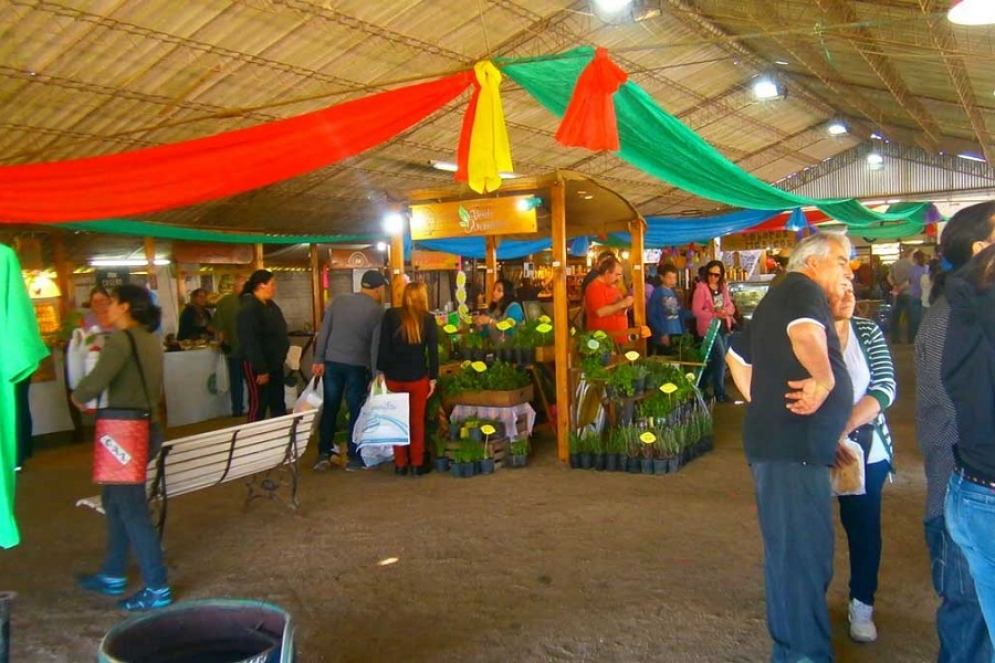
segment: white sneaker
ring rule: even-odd
[[[852,599],[849,604],[848,615],[850,638],[856,642],[863,643],[874,642],[877,638],[877,630],[872,618],[873,612],[873,606],[864,603],[856,599]]]

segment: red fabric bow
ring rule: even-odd
[[[594,57],[578,78],[569,104],[555,137],[562,145],[570,147],[583,147],[596,151],[607,150],[617,152],[620,148],[613,97],[618,88],[627,81],[627,74],[609,59],[606,49],[598,47]]]

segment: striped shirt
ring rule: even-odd
[[[880,412],[871,422],[884,446],[892,471],[894,471],[892,438],[883,412],[894,403],[897,395],[897,386],[893,361],[884,336],[880,328],[873,320],[855,317],[850,320],[856,332],[856,338],[867,364],[870,375],[870,382],[867,389],[866,395],[873,397],[880,404]]]
[[[953,447],[958,441],[955,408],[941,381],[941,366],[951,307],[945,297],[940,296],[927,310],[919,328],[915,341],[915,362],[917,385],[916,408],[917,440],[924,459],[924,468],[927,481],[927,497],[925,519],[929,520],[943,515],[947,483],[954,468]]]

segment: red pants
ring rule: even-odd
[[[417,467],[424,465],[425,447],[425,422],[426,408],[430,386],[428,377],[419,380],[408,382],[384,380],[389,391],[409,394],[409,412],[410,446],[393,446],[395,463],[399,467],[408,467],[410,458],[410,465]]]

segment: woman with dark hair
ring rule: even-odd
[[[276,290],[275,276],[267,270],[257,270],[250,276],[243,289],[243,302],[237,316],[236,325],[249,399],[248,422],[259,421],[269,417],[286,415],[283,366],[290,346],[287,325],[280,308],[272,301]]]
[[[157,422],[157,410],[163,378],[163,352],[159,339],[153,332],[160,326],[161,310],[152,304],[150,293],[140,286],[125,284],[112,291],[107,316],[118,331],[110,335],[93,370],[83,378],[72,395],[73,403],[82,410],[85,403],[108,391],[108,407],[152,411],[152,420],[148,459],[158,454],[162,439],[161,427]],[[146,505],[146,487],[143,483],[105,485],[101,493],[108,527],[107,549],[102,570],[96,574],[80,576],[77,583],[84,589],[111,596],[124,594],[127,584],[128,549],[133,547],[145,585],[141,590],[118,603],[119,607],[131,611],[164,607],[172,602],[161,546]]]
[[[517,299],[514,287],[511,282],[505,279],[500,279],[495,283],[492,293],[492,300],[485,314],[477,316],[475,323],[484,331],[485,335],[489,335],[493,327],[498,323],[509,318],[513,319],[517,325],[524,321],[524,311]],[[507,333],[513,333],[512,329]]]
[[[960,441],[957,411],[944,383],[941,372],[951,318],[951,305],[946,293],[946,282],[950,274],[966,265],[973,256],[995,242],[995,200],[961,209],[949,220],[941,235],[940,249],[947,271],[942,271],[934,278],[930,296],[931,302],[920,325],[915,341],[917,441],[923,455],[927,486],[927,499],[924,528],[933,570],[933,586],[942,601],[937,611],[937,628],[940,644],[940,659],[946,661],[993,661],[993,647],[965,556],[953,538],[944,514],[944,504],[955,463],[953,449]]]
[[[412,475],[421,475],[428,471],[425,461],[425,420],[427,401],[434,391],[439,369],[437,324],[428,310],[427,286],[423,283],[408,283],[403,291],[402,306],[388,310],[383,318],[376,367],[383,372],[389,391],[409,393],[410,446],[394,446],[395,470],[398,475],[408,475],[410,464]]]
[[[717,259],[705,264],[704,280],[696,285],[692,300],[692,312],[696,320],[698,335],[704,338],[712,321],[716,319],[721,320],[720,332],[716,337],[710,353],[706,360],[708,373],[711,377],[713,397],[720,403],[729,401],[725,389],[725,355],[728,348],[726,338],[732,327],[735,311],[725,280],[725,264]]]

